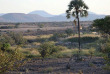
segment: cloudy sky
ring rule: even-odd
[[[68,7],[67,7],[69,3],[71,0],[0,0],[0,13],[28,13],[35,10],[43,10],[49,12],[47,13],[56,14],[60,14],[65,12]],[[110,15],[110,0],[84,0],[85,2],[89,7],[89,11],[95,12],[95,13],[99,14],[103,14]]]

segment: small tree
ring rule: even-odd
[[[18,45],[24,44],[28,41],[27,40],[23,38],[23,34],[22,33],[18,33],[10,32],[9,35],[14,41],[15,39],[15,43]]]
[[[44,58],[42,60],[46,57],[47,57],[58,51],[59,50],[57,50],[55,45],[49,42],[47,42],[43,43],[42,46],[41,44],[39,49],[38,49],[40,53],[42,58]]]
[[[73,30],[71,29],[66,29],[65,31],[68,36],[72,35],[73,34]]]
[[[15,43],[15,40],[7,34],[4,34],[0,36],[0,42],[3,44],[8,43],[12,45],[16,44]]]

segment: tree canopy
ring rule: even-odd
[[[110,35],[110,16],[107,16],[104,18],[94,20],[92,25],[95,27],[97,27],[95,28],[101,32],[101,33],[105,33]]]
[[[67,16],[67,18],[70,18],[71,14],[74,18],[75,16],[77,19],[79,14],[82,18],[83,17],[88,15],[87,8],[88,10],[88,7],[84,2],[83,0],[72,0],[68,6],[69,7],[67,11],[66,10]]]

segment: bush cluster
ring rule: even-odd
[[[65,49],[64,47],[60,46],[56,46],[52,43],[50,42],[46,42],[41,45],[40,46],[38,50],[39,50],[39,54],[40,53],[42,58],[48,57],[49,56],[53,54],[59,52],[57,51],[61,51]]]
[[[10,52],[4,52],[0,50],[0,74],[2,74],[3,72],[3,74],[8,71],[11,70],[18,70],[16,69],[23,65],[26,61],[24,61],[22,60],[26,57],[22,56],[24,55],[22,54],[17,50],[13,51],[15,50],[12,51],[11,49]]]
[[[23,34],[22,33],[18,33],[10,32],[9,35],[15,42],[17,45],[24,44],[28,41],[27,40],[23,38]]]
[[[10,32],[6,34],[2,34],[0,37],[0,42],[3,44],[8,43],[12,45],[18,44],[16,45],[24,44],[28,41],[27,40],[23,38],[23,34],[19,33]]]

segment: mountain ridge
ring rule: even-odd
[[[27,14],[37,14],[44,17],[52,17],[56,15],[54,15],[49,13],[43,10],[35,10],[37,11],[33,11]]]
[[[39,14],[37,13],[33,13],[31,12],[27,14],[23,13],[8,13],[1,16],[0,17],[0,22],[56,22],[69,21],[73,21],[74,17],[72,17],[69,19],[66,18],[66,13],[64,13],[57,15],[50,14],[44,11],[40,11],[42,10],[36,12],[39,12]],[[92,21],[96,19],[103,18],[107,15],[102,15],[96,14],[92,12],[89,12],[89,15],[86,17],[84,17],[80,18],[80,21]]]

